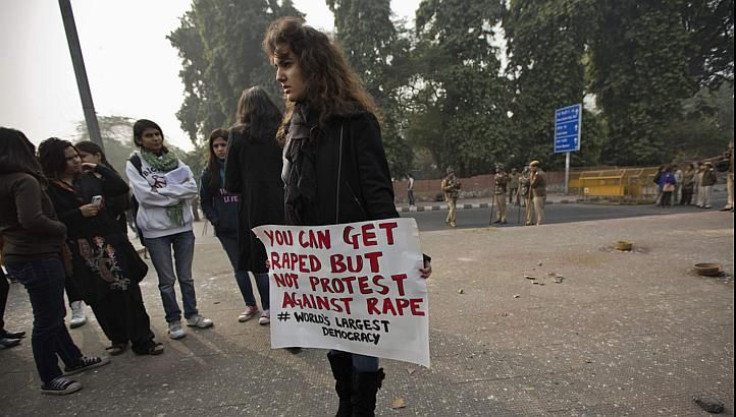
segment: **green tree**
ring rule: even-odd
[[[511,0],[508,5],[508,12],[502,24],[506,35],[509,61],[507,72],[513,80],[516,93],[511,106],[515,144],[514,152],[516,156],[515,165],[534,159],[540,160],[543,166],[550,168],[560,168],[564,159],[553,154],[554,116],[555,109],[583,102],[585,94],[585,50],[592,10],[587,0]],[[573,164],[597,165],[602,140],[599,116],[584,110],[581,151],[573,153]]]
[[[261,41],[269,23],[279,17],[289,15],[301,16],[300,12],[294,8],[291,0],[193,0],[191,9],[182,17],[180,26],[167,37],[179,51],[183,67],[179,74],[185,86],[185,99],[177,116],[195,145],[213,129],[232,124],[238,98],[243,89],[256,85],[260,85],[277,97],[281,94],[276,84],[273,70],[261,48]]]
[[[595,29],[590,31],[591,59],[591,90],[596,94],[598,102],[608,121],[610,136],[603,155],[605,162],[618,165],[657,164],[670,159],[672,148],[663,133],[667,126],[680,115],[681,101],[693,93],[693,85],[689,76],[687,55],[688,37],[681,24],[681,15],[677,2],[663,0],[646,2],[635,0],[602,0],[594,2],[598,15]]]
[[[336,37],[342,47],[351,66],[360,75],[365,86],[376,102],[382,116],[383,138],[390,169],[394,175],[403,175],[411,171],[412,159],[412,152],[404,136],[402,121],[405,117],[400,95],[401,87],[407,82],[409,75],[409,62],[406,58],[409,50],[409,42],[405,37],[401,37],[399,31],[391,20],[390,0],[363,1],[359,0],[327,0],[327,5],[334,14]]]
[[[497,0],[426,0],[421,3],[416,15],[417,46],[415,52],[416,75],[412,80],[413,102],[409,134],[411,142],[427,148],[441,170],[452,164],[462,176],[490,172],[493,162],[505,160],[512,151],[508,113],[509,84],[506,78],[499,75],[500,63],[497,57],[498,47],[491,44],[497,34],[495,30],[504,13],[503,1]]]

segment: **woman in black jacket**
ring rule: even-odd
[[[58,365],[59,358],[66,364],[64,372],[68,375],[95,368],[109,363],[109,358],[85,357],[74,343],[64,323],[65,310],[63,297],[65,274],[60,254],[67,229],[56,217],[52,203],[46,191],[47,182],[34,155],[35,148],[23,133],[17,130],[0,127],[0,232],[4,240],[4,254],[8,272],[17,278],[27,290],[33,310],[32,350],[38,372],[43,384],[41,388],[42,394],[63,395],[72,393],[82,388],[81,384],[66,377]]]
[[[258,322],[262,324],[270,323],[269,289],[265,248],[252,232],[252,228],[268,224],[284,224],[283,199],[283,184],[280,177],[281,169],[281,149],[275,139],[276,134],[282,115],[265,91],[259,87],[253,87],[243,91],[239,100],[235,117],[236,125],[230,129],[230,137],[225,174],[225,186],[228,191],[241,195],[240,220],[240,231],[241,265],[254,273],[264,312]]]
[[[362,89],[356,76],[350,69],[340,49],[332,43],[326,35],[304,24],[302,19],[287,17],[273,22],[266,33],[263,43],[266,53],[276,68],[276,79],[281,84],[287,103],[287,113],[278,134],[279,141],[284,144],[284,168],[281,175],[285,183],[285,212],[287,225],[327,225],[399,217],[394,204],[393,188],[372,98]],[[332,350],[328,355],[340,401],[338,416],[374,416],[377,391],[384,377],[378,358]],[[432,271],[426,256],[424,268],[420,269],[421,276],[427,278]]]
[[[81,291],[84,301],[91,306],[104,333],[113,344],[108,348],[111,355],[118,355],[124,352],[131,341],[134,353],[155,355],[163,353],[163,345],[156,343],[150,327],[150,320],[144,305],[139,285],[148,269],[106,207],[107,202],[128,192],[128,186],[115,172],[101,164],[82,163],[77,150],[70,142],[51,137],[39,145],[39,158],[45,174],[50,180],[49,192],[59,218],[67,226],[68,232],[66,245],[68,249],[67,275]]]
[[[91,141],[81,141],[74,145],[78,152],[82,162],[90,163],[103,166],[113,171],[116,175],[120,176],[120,173],[109,163],[103,150],[99,145]],[[118,224],[122,233],[127,235],[128,231],[127,224],[128,226],[126,211],[130,209],[130,196],[128,192],[117,196],[112,196],[106,203],[106,209],[113,218]],[[98,178],[101,176],[97,174]]]
[[[225,189],[225,159],[227,155],[230,135],[226,129],[215,129],[209,136],[209,163],[203,172],[200,183],[200,202],[204,215],[213,226],[216,236],[223,247],[233,268],[237,284],[247,308],[238,316],[238,322],[244,322],[253,318],[259,312],[254,295],[247,264],[240,261],[249,259],[248,255],[241,250],[241,246],[248,247],[250,240],[247,235],[241,236],[239,225],[243,223],[241,211],[243,207],[240,201],[242,190],[235,194]],[[268,290],[266,281],[266,291],[261,293],[262,305],[264,310],[259,321],[262,325],[268,324]],[[238,168],[237,175],[242,175]],[[233,165],[239,166],[234,160]]]

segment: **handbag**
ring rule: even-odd
[[[666,192],[671,192],[675,191],[675,185],[671,183],[666,183],[663,187],[663,191]]]

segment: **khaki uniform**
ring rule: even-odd
[[[502,171],[494,175],[494,203],[497,210],[497,215],[494,223],[506,223],[506,201],[507,187],[510,180],[509,175]]]
[[[529,199],[529,193],[530,173],[528,170],[524,170],[519,177],[519,188],[518,194],[520,197],[521,205],[526,207]]]
[[[441,189],[444,194],[444,198],[448,205],[448,213],[446,219],[446,223],[452,227],[456,227],[456,205],[461,185],[454,173],[450,173],[441,181]]]
[[[519,196],[518,194],[519,190],[519,174],[514,169],[509,175],[509,181],[507,187],[508,188],[509,204],[518,204]]]
[[[526,225],[531,225],[535,213],[536,215],[536,225],[540,225],[543,224],[545,218],[544,213],[546,198],[546,176],[540,169],[536,172],[531,174],[530,181],[531,198],[532,204],[526,209]]]

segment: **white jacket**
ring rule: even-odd
[[[142,233],[144,238],[158,238],[192,230],[193,217],[192,212],[192,200],[198,195],[198,188],[191,169],[180,160],[177,169],[184,170],[186,180],[180,183],[176,183],[169,178],[166,173],[161,172],[152,167],[141,157],[140,153],[136,151],[141,161],[141,173],[129,160],[126,164],[126,173],[134,196],[138,202],[139,206],[136,218],[136,222]],[[167,207],[175,205],[183,202],[183,226],[173,224],[166,212]]]

